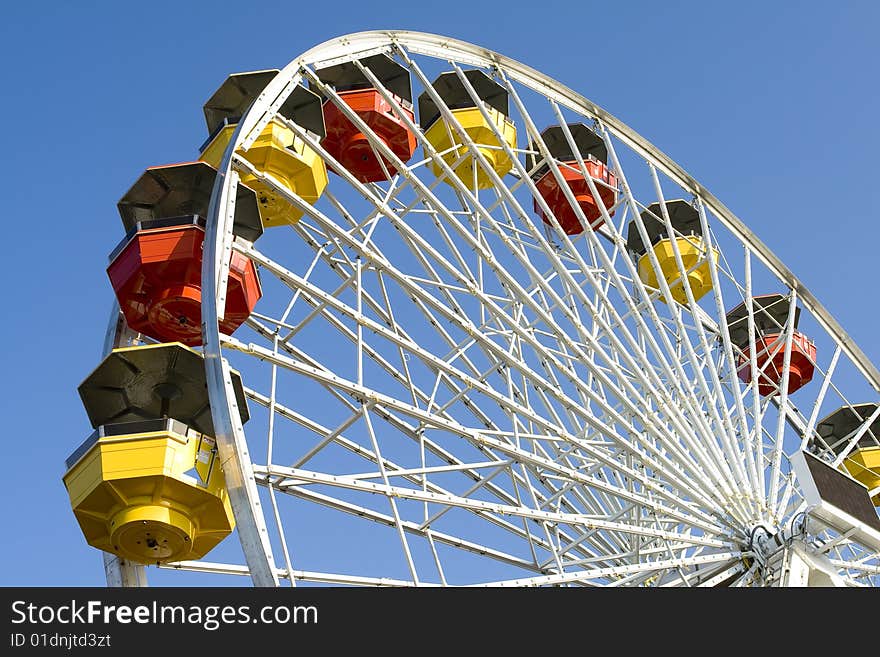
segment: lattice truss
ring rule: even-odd
[[[252,475],[261,490],[253,513],[266,524],[271,560],[280,578],[341,584],[700,585],[767,583],[751,544],[757,524],[793,537],[804,529],[796,520],[804,505],[787,455],[807,447],[840,465],[878,415],[867,418],[842,449],[832,450],[815,427],[824,415],[841,406],[877,399],[869,377],[843,332],[780,270],[774,257],[708,193],[678,176],[605,115],[531,84],[501,64],[460,55],[444,60],[395,43],[382,49],[410,71],[415,94],[428,90],[437,71],[453,71],[486,117],[488,112],[463,72],[479,66],[509,93],[511,118],[519,132],[516,146],[475,144],[439,95],[432,96],[458,148],[447,162],[367,67],[357,64],[418,138],[419,150],[404,164],[315,72],[327,61],[302,61],[289,81],[310,85],[359,127],[397,173],[381,183],[359,183],[309,134],[289,119],[285,124],[316,151],[334,173],[322,198],[312,205],[235,154],[231,171],[257,175],[305,215],[294,226],[270,229],[257,245],[236,238],[228,243],[259,265],[264,295],[245,327],[222,340],[222,353],[244,380],[252,419],[244,428]],[[604,225],[593,231],[569,190],[567,197],[586,231],[566,235],[531,176],[553,159],[540,135],[547,126],[558,124],[569,141],[571,122],[584,122],[605,141],[617,202],[601,211]],[[668,236],[687,237],[674,228],[663,203],[682,198],[697,211],[705,249],[701,261],[688,269],[674,247],[679,276],[647,287],[627,246],[628,229],[647,237],[643,213],[658,202]],[[743,366],[760,370],[752,349],[734,345],[724,315],[744,303],[750,327],[754,319],[753,296],[782,293],[791,311],[779,328],[784,365],[776,394],[766,395],[737,377]],[[878,584],[880,558],[846,538],[825,534],[809,537],[852,584]],[[787,389],[796,308],[802,308],[798,326],[817,346],[813,380],[792,395]],[[687,272],[708,264],[712,292],[695,300]],[[245,574],[247,566],[192,562],[175,568]],[[512,171],[500,178],[485,157],[491,149],[502,150],[512,162]],[[591,178],[580,155],[575,164],[555,163],[584,175],[595,198],[607,182]],[[453,173],[464,162],[473,168],[472,182]],[[481,169],[491,177],[491,188],[477,188]],[[222,552],[235,562],[237,546],[228,540]],[[354,48],[341,59],[354,61],[366,54]],[[683,285],[683,304],[672,299],[674,286]],[[661,271],[652,251],[647,265]]]

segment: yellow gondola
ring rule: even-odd
[[[234,529],[234,520],[216,448],[202,355],[178,342],[116,349],[108,355],[78,388],[94,432],[66,461],[67,471],[63,478],[75,516],[89,544],[137,563],[156,563],[201,558]],[[248,421],[248,411],[239,374],[233,371],[232,380],[242,422]]]
[[[658,274],[651,260],[649,248],[657,258],[661,275],[669,286],[673,299],[679,303],[687,304],[687,296],[684,283],[686,277],[696,302],[712,289],[711,273],[709,269],[708,250],[705,243],[697,210],[685,201],[679,199],[666,202],[666,207],[675,235],[670,236],[667,232],[659,202],[652,204],[640,215],[650,242],[646,247],[634,219],[628,226],[627,247],[637,260],[639,277],[646,286],[655,290],[660,289]],[[685,272],[683,277],[675,256],[676,246],[679,252]],[[713,249],[715,259],[719,257],[717,249]],[[665,296],[661,294],[658,298],[665,302]]]
[[[240,152],[241,156],[261,172],[269,175],[311,205],[321,197],[328,183],[326,164],[317,153],[279,118],[274,118],[263,130],[247,151]],[[211,136],[201,149],[200,159],[217,168],[240,118],[268,82],[277,74],[277,69],[234,74],[229,76],[203,107]],[[241,181],[257,193],[262,221],[265,227],[296,223],[303,214],[302,210],[291,204],[270,184],[251,174],[242,172]],[[290,95],[280,109],[279,114],[292,121],[317,138],[323,138],[325,134],[320,97],[299,85]]]
[[[77,520],[88,543],[97,548],[138,563],[158,563],[201,558],[235,529],[234,520],[213,438],[204,435],[171,418],[102,426],[68,460],[68,470],[63,479]]]
[[[502,147],[502,141],[510,148],[516,148],[516,129],[508,114],[508,95],[505,89],[479,70],[467,70],[464,74],[485,106],[489,122],[483,115],[456,74],[452,72],[442,74],[431,84],[437,93],[450,109],[455,118],[498,176],[505,176],[512,169],[512,161]],[[438,152],[447,164],[454,167],[454,174],[469,188],[487,189],[495,186],[489,173],[480,165],[475,157],[466,157],[468,150],[457,130],[442,119],[440,111],[428,92],[423,92],[418,99],[420,121],[425,131],[425,138]],[[432,172],[439,177],[442,173],[442,167],[431,161]],[[495,130],[501,135],[502,140],[497,137]]]

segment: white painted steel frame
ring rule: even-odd
[[[738,586],[758,580],[746,541],[751,526],[778,523],[800,502],[791,475],[785,472],[785,426],[798,427],[804,444],[810,439],[824,398],[841,353],[879,391],[880,374],[834,320],[780,261],[722,204],[655,147],[588,100],[526,66],[482,48],[443,37],[411,32],[370,32],[346,36],[318,46],[284,67],[240,121],[221,163],[208,217],[203,277],[204,352],[217,437],[249,573],[257,585],[277,585],[280,579],[377,585],[386,579],[294,570],[275,495],[282,492],[395,527],[413,584],[422,584],[406,537],[423,537],[430,543],[441,584],[447,583],[435,541],[538,573],[534,577],[495,581],[490,584],[637,583],[704,585],[732,578]],[[722,275],[734,283],[747,305],[752,372],[757,372],[751,285],[753,255],[790,290],[790,309],[800,302],[837,346],[808,421],[792,407],[785,392],[792,346],[793,312],[785,326],[782,394],[775,398],[776,432],[770,435],[762,424],[771,404],[758,395],[756,381],[740,391],[734,364],[741,352],[731,343],[726,322],[713,320],[696,302],[676,240],[670,241],[688,304],[674,303],[670,289],[676,283],[658,275],[660,290],[647,291],[623,246],[627,218],[649,245],[641,214],[646,210],[629,185],[615,143],[645,159],[667,233],[674,234],[658,172],[693,195],[704,235],[717,316],[723,319]],[[479,99],[458,63],[490,68],[507,90],[539,157],[550,155],[518,92],[517,84],[547,98],[568,142],[574,145],[561,108],[593,118],[620,184],[619,226],[602,206],[603,228],[572,239],[563,233],[515,150],[498,140],[513,164],[514,183],[509,188],[491,168],[410,54],[447,60],[474,101]],[[359,183],[294,122],[285,123],[322,156],[351,190],[376,208],[359,221],[330,186],[325,196],[351,227],[338,223],[233,152],[248,149],[300,79],[312,84],[370,139],[371,144],[399,173],[384,189]],[[419,139],[427,158],[408,164],[401,162],[312,69],[386,50],[398,55],[432,99],[458,142],[493,181],[494,202],[455,178],[456,161],[447,164],[369,70],[356,63]],[[302,277],[231,234],[238,171],[253,174],[306,214],[294,231],[315,248],[314,261]],[[224,309],[229,257],[235,248],[290,288],[293,295],[282,318],[256,314],[247,325],[272,343],[271,349],[220,335],[216,320]],[[232,349],[272,364],[271,394],[248,390],[248,398],[269,409],[269,466],[252,465],[234,399],[224,350]],[[280,368],[318,382],[351,413],[337,428],[326,427],[276,400],[276,375]],[[357,368],[353,381],[342,378],[295,346],[290,339],[311,321],[327,321],[356,346]],[[430,527],[452,507],[462,508],[529,544],[532,561]],[[445,355],[423,348],[395,318],[385,282],[392,282],[409,295],[451,350]],[[289,419],[324,437],[293,467],[271,465],[275,416]],[[342,476],[303,469],[302,465],[328,444],[339,445],[374,463],[378,471]],[[383,456],[371,420],[374,415],[419,443],[423,458],[420,467],[399,466]],[[371,240],[380,221],[391,223],[426,273],[419,279],[398,269]],[[714,236],[707,212],[744,247],[744,285],[713,252]],[[364,386],[365,356],[409,390],[411,404]],[[490,459],[463,461],[424,435],[427,426],[459,435]],[[379,494],[388,499],[390,515],[312,490],[311,484]],[[864,555],[845,540],[833,546],[839,563],[866,576],[874,573],[876,555]],[[277,569],[256,484],[267,486],[286,567]],[[452,211],[434,193],[440,180],[427,183],[416,174],[430,162],[439,168],[463,207]],[[445,256],[400,217],[424,211],[442,237]],[[499,238],[530,279],[525,285],[506,272],[487,240]],[[462,472],[475,482],[464,494],[443,489],[428,474]],[[332,292],[308,280],[318,263],[333,264],[341,284]],[[513,192],[526,189],[551,221],[545,234]],[[512,425],[506,433],[473,400],[476,394],[500,406]],[[435,374],[433,390],[421,389],[408,370],[411,356]],[[424,523],[402,519],[397,506],[402,498],[424,502]],[[478,431],[455,420],[449,409],[461,402],[486,429]],[[368,428],[371,449],[347,438],[344,432],[359,420]],[[470,294],[479,304],[479,323],[471,321],[454,294]],[[583,226],[588,223],[556,167],[549,168]],[[399,351],[400,370],[366,336],[377,336]],[[287,324],[288,312],[299,299],[313,308],[299,324]],[[543,273],[531,263],[528,250],[555,258]],[[508,383],[504,394],[485,382],[501,367]],[[242,568],[178,564],[181,568],[240,574]],[[485,290],[486,276],[495,276],[508,298]],[[577,165],[598,200],[598,186],[577,154]],[[482,371],[468,354],[475,349],[494,363]],[[524,349],[542,359],[543,375],[525,361]],[[425,453],[443,456],[449,467],[426,466]],[[378,298],[365,290],[364,276],[378,278]],[[769,460],[770,482],[765,481],[764,439],[773,446]],[[545,335],[538,328],[561,326],[557,317],[573,328]],[[700,566],[729,563],[705,577]],[[471,272],[466,247],[477,256],[477,273]],[[472,496],[483,491],[499,500],[492,503]],[[437,405],[437,394],[444,389],[454,396]],[[410,206],[398,200],[410,192],[417,194]],[[419,488],[391,484],[398,476]],[[354,305],[341,299],[348,290],[355,293]],[[588,370],[586,379],[577,378],[576,365]],[[652,526],[644,523],[648,510],[657,517]],[[508,488],[496,484],[499,475],[511,480]],[[647,251],[654,270],[661,270],[655,255]],[[440,511],[428,514],[428,503],[443,505]],[[663,313],[650,302],[665,299]],[[612,298],[631,286],[633,294]]]

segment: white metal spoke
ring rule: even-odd
[[[257,585],[312,583],[351,586],[577,586],[750,587],[784,583],[790,561],[808,553],[848,586],[880,584],[880,557],[855,536],[816,523],[792,466],[794,452],[807,449],[839,469],[870,439],[880,406],[832,440],[824,417],[836,409],[877,401],[880,373],[799,280],[712,194],[655,147],[592,102],[526,66],[471,44],[412,32],[371,32],[348,36],[311,49],[283,68],[241,116],[221,161],[208,212],[203,265],[203,349],[213,418],[242,553],[160,566],[210,577],[250,576]],[[367,179],[343,167],[331,140],[311,133],[285,102],[304,85],[355,132],[378,170]],[[233,234],[238,181],[264,190],[299,217],[288,226],[267,228],[256,244]],[[334,65],[351,65],[417,146],[408,158],[379,125],[354,107],[324,72]],[[221,333],[219,322],[235,292],[230,266],[232,255],[248,259],[259,270],[262,299],[234,336]],[[303,185],[251,157],[258,138],[271,123],[293,135],[307,168]],[[788,312],[768,349],[758,296],[780,294]],[[691,235],[677,225],[671,199],[690,204],[702,240],[696,264],[681,241]],[[366,56],[388,55],[411,80],[413,99],[401,97]],[[152,343],[148,336],[130,335],[115,309],[107,345]],[[808,376],[796,378],[804,362],[796,332],[806,334],[818,347]],[[108,582],[135,583],[143,571],[108,561]],[[251,419],[242,426],[230,370],[240,372]],[[330,183],[315,195],[307,175],[325,167]],[[438,127],[429,129],[418,96],[434,105]],[[652,244],[649,228],[669,237],[665,256]],[[319,538],[335,522],[347,540]],[[728,313],[740,303],[741,323],[728,325]],[[645,255],[632,253],[630,236],[645,245]],[[580,146],[584,133],[596,143],[590,154]],[[431,84],[441,70],[449,88]],[[494,84],[491,104],[481,89]]]

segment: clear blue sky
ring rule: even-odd
[[[229,72],[282,66],[309,47],[340,34],[371,29],[394,28],[435,32],[487,46],[549,74],[611,111],[679,162],[746,222],[825,304],[875,363],[880,363],[877,296],[880,205],[880,93],[878,89],[880,4],[873,2],[557,2],[550,0],[499,2],[252,2],[66,2],[4,3],[0,25],[0,84],[6,121],[2,156],[5,300],[0,328],[4,449],[0,585],[102,585],[99,553],[87,547],[72,516],[61,480],[64,459],[90,430],[75,388],[98,362],[112,293],[105,275],[106,256],[121,235],[115,203],[145,166],[191,159],[204,136],[201,104]]]

